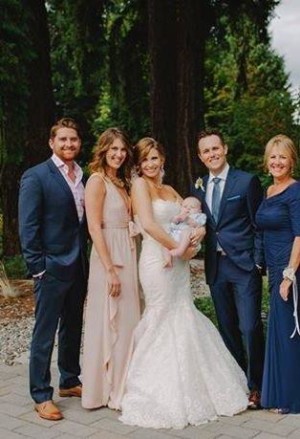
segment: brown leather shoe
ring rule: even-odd
[[[248,400],[248,409],[254,410],[258,410],[262,408],[260,400],[261,398],[260,392],[256,390],[252,390],[254,391],[251,391]]]
[[[59,396],[62,397],[77,397],[81,398],[82,394],[82,387],[81,385],[77,385],[77,386],[66,389],[62,388],[59,389]]]
[[[47,420],[55,421],[63,419],[63,415],[62,414],[58,408],[53,402],[52,400],[49,400],[35,405],[35,409],[40,417]]]

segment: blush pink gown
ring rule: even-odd
[[[115,409],[120,409],[120,402],[124,393],[125,380],[130,359],[132,354],[133,342],[132,333],[140,318],[140,311],[137,276],[135,243],[129,235],[128,225],[130,220],[128,209],[122,196],[114,184],[104,178],[106,190],[103,211],[103,222],[102,227],[106,243],[113,263],[117,268],[122,290],[119,297],[112,297],[108,295],[106,271],[94,247],[91,252],[87,303],[85,315],[82,384],[82,407],[90,409],[106,406]],[[89,178],[93,178],[98,174],[94,174]]]

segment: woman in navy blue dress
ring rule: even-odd
[[[273,184],[267,189],[267,195],[257,212],[256,219],[258,226],[263,232],[265,257],[268,273],[270,296],[270,307],[262,391],[262,406],[278,413],[300,413],[300,338],[298,293],[300,278],[299,264],[300,260],[300,184],[292,176],[293,169],[296,164],[297,156],[295,147],[291,139],[284,135],[277,135],[267,142],[264,159],[266,168],[273,178]]]

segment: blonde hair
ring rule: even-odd
[[[118,171],[118,177],[122,179],[128,188],[130,181],[130,175],[132,164],[132,147],[127,135],[124,131],[116,127],[112,127],[107,129],[100,135],[96,144],[93,150],[93,154],[92,159],[88,166],[90,173],[98,172],[104,175],[106,174],[106,154],[110,147],[113,143],[116,138],[120,139],[125,147],[127,154],[124,162]]]
[[[154,139],[150,137],[147,137],[140,139],[134,148],[134,162],[136,169],[136,173],[141,177],[141,173],[140,166],[142,162],[147,156],[152,149],[153,149],[157,150],[160,156],[164,159],[166,158],[164,150],[162,146],[159,142]]]
[[[298,160],[297,150],[292,140],[287,136],[283,134],[278,134],[270,139],[267,143],[265,148],[264,157],[264,167],[266,171],[267,169],[267,163],[272,150],[274,146],[276,146],[280,147],[286,152],[290,159],[291,163],[291,173],[296,165]]]

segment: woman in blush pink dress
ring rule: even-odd
[[[132,353],[132,333],[139,320],[140,314],[136,264],[136,255],[134,242],[129,233],[129,224],[131,217],[131,205],[128,193],[131,156],[131,147],[125,134],[117,128],[110,128],[101,134],[95,147],[92,161],[89,166],[91,174],[86,187],[85,203],[89,230],[93,243],[91,254],[87,304],[85,320],[83,360],[83,377],[82,404],[84,408],[92,409],[107,406],[113,409],[119,409],[124,390],[124,383],[130,358]]]

